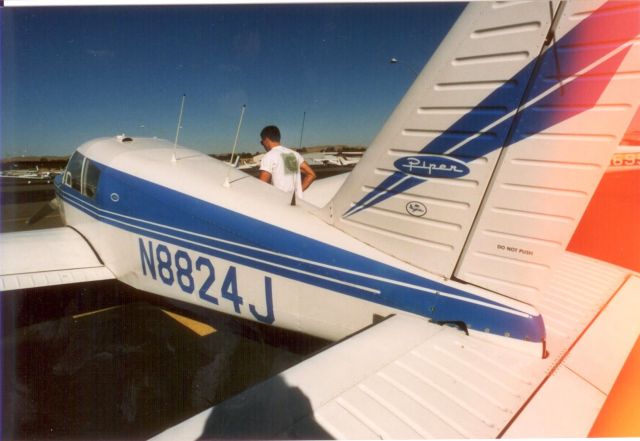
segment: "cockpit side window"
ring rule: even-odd
[[[101,172],[100,168],[94,162],[78,152],[75,152],[69,161],[64,176],[64,184],[78,191],[89,198],[95,199]]]
[[[69,161],[66,168],[64,178],[64,184],[78,191],[81,191],[81,177],[84,160],[85,159],[83,155],[76,151],[72,156]]]
[[[86,162],[84,176],[84,187],[82,193],[90,198],[95,199],[96,194],[101,171],[92,160],[87,159]]]

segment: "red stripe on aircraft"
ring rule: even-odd
[[[602,408],[591,429],[588,437],[640,437],[640,374],[640,338],[638,338]]]

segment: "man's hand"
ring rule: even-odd
[[[302,174],[304,175],[301,183],[303,191],[307,189],[316,178],[317,177],[315,173],[312,168],[308,165],[306,161],[303,161],[300,165],[300,169]]]
[[[258,177],[261,181],[268,183],[272,182],[271,181],[271,173],[268,172],[264,170],[261,170]]]

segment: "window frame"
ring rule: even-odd
[[[84,168],[85,167],[86,157],[78,151],[75,151],[69,160],[65,169],[64,175],[63,184],[72,189],[82,193],[83,181],[82,177]],[[79,188],[74,187],[74,174],[70,171],[70,166],[76,166],[76,162],[80,162],[79,171],[80,175],[78,177],[80,183]],[[76,160],[77,157],[81,158],[80,160]]]
[[[98,192],[98,188],[102,171],[100,167],[98,167],[96,162],[91,160],[77,150],[70,159],[65,169],[63,183],[66,186],[78,192],[83,196],[91,200],[95,200]],[[89,174],[89,167],[93,167],[98,172],[95,181],[95,186],[92,186],[94,191],[93,195],[88,194],[87,190],[90,186],[87,181]],[[72,163],[74,167],[79,168],[79,188],[74,187],[74,175],[70,169]]]
[[[96,162],[89,159],[85,157],[82,172],[81,186],[82,190],[81,193],[86,197],[90,199],[95,200],[98,192],[98,188],[102,171],[100,167],[98,167]],[[89,185],[88,179],[90,175],[89,170],[91,166],[97,173],[95,180],[95,185]],[[88,194],[88,189],[92,187],[93,194],[91,195]]]

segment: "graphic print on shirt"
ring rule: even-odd
[[[293,153],[284,153],[281,155],[285,168],[285,174],[290,175],[298,172],[298,163],[296,158]]]

